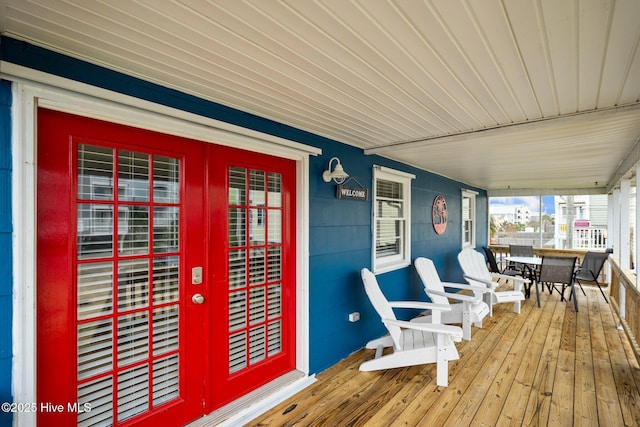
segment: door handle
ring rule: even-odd
[[[199,294],[194,294],[192,297],[192,302],[195,304],[199,304],[197,305],[203,304],[203,303],[205,299],[203,295]]]

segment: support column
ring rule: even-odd
[[[640,233],[638,233],[640,222],[640,164],[636,166],[636,181],[635,210],[635,219],[634,236],[635,240],[634,255],[634,268],[636,272],[636,287],[638,287],[638,271],[640,260]]]
[[[613,256],[617,263],[620,264],[620,189],[616,187],[613,191],[612,201],[613,201],[611,206],[612,210],[612,215],[611,230],[609,234],[611,241],[611,246],[613,249]]]
[[[623,179],[620,183],[621,187],[620,192],[620,267],[624,270],[630,269],[631,245],[630,213],[630,179]]]

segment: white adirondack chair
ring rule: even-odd
[[[398,320],[395,315],[393,309],[400,308],[442,310],[450,310],[450,306],[414,301],[389,302],[380,289],[375,274],[363,267],[361,274],[366,292],[372,304],[389,332],[387,336],[368,342],[365,348],[376,349],[375,359],[364,362],[360,366],[360,371],[370,371],[417,365],[422,364],[436,363],[437,376],[436,380],[437,386],[448,386],[448,360],[456,360],[460,357],[453,341],[461,341],[462,335],[461,328],[448,325],[425,323],[416,323]],[[383,347],[393,347],[393,353],[382,355]]]
[[[490,316],[493,312],[493,305],[497,303],[503,303],[514,302],[514,313],[520,313],[521,301],[525,298],[523,292],[521,291],[523,284],[531,283],[529,279],[519,277],[503,275],[498,273],[491,273],[488,268],[484,257],[481,253],[471,248],[466,248],[458,254],[458,260],[464,274],[464,278],[472,285],[479,286],[485,286],[492,291],[485,295],[485,301],[488,305],[490,310]],[[500,291],[495,290],[498,284],[493,280],[494,278],[511,280],[514,285],[514,290]]]
[[[430,315],[415,318],[411,322],[423,322],[448,324],[455,323],[462,323],[463,339],[471,341],[471,324],[474,323],[476,327],[482,328],[482,320],[490,311],[489,306],[483,300],[484,294],[492,292],[485,286],[478,286],[446,282],[441,281],[433,261],[427,258],[419,257],[414,261],[414,265],[424,287],[425,292],[433,303],[451,306],[451,310],[442,312],[438,310],[433,311]],[[450,288],[473,291],[473,295],[446,292],[445,287]],[[450,299],[458,302],[450,304]]]

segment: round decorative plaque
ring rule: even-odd
[[[437,195],[434,199],[432,207],[432,220],[434,229],[437,234],[440,235],[444,233],[446,229],[448,216],[447,212],[447,208],[445,199],[443,195]]]

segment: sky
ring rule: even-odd
[[[539,212],[540,210],[538,206],[539,202],[539,196],[532,196],[530,197],[494,197],[490,198],[490,205],[493,206],[501,205],[516,206],[523,205],[528,207],[531,212]],[[542,212],[546,214],[551,215],[555,213],[554,200],[554,196],[542,196]]]

